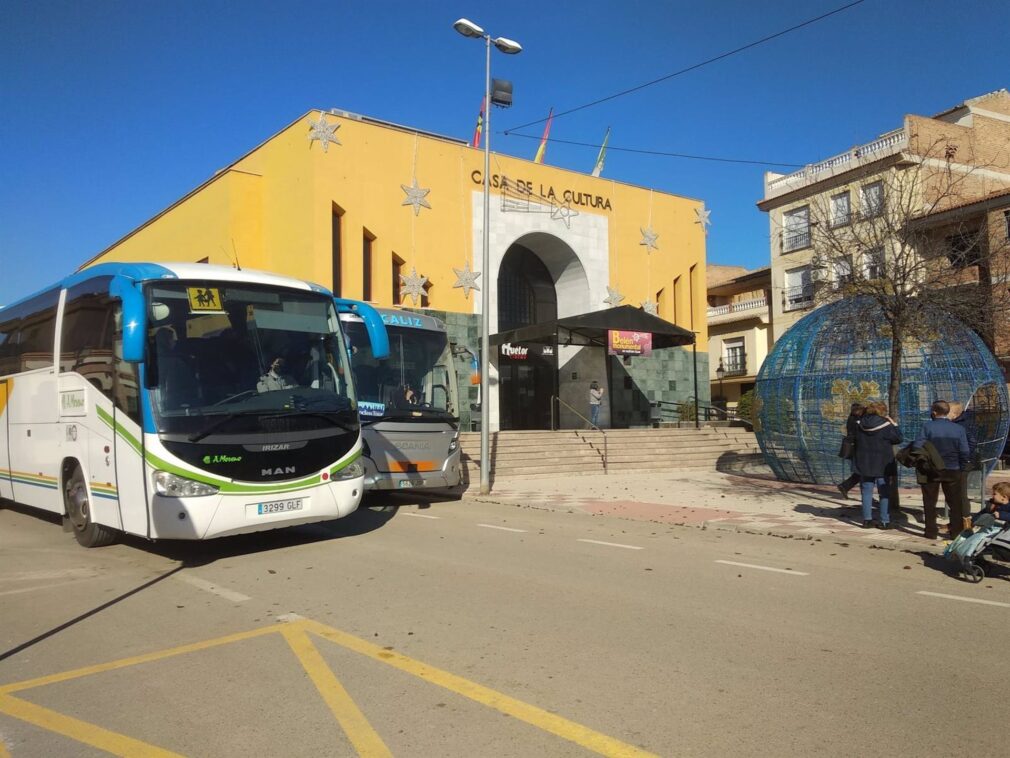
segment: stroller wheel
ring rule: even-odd
[[[985,578],[985,572],[983,568],[976,564],[971,564],[967,569],[967,578],[973,583],[979,583]]]

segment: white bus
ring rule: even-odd
[[[370,348],[364,321],[353,314],[342,315],[343,327],[349,342],[362,428],[366,490],[386,490],[412,488],[440,489],[452,493],[460,487],[462,479],[459,445],[459,402],[452,350],[444,324],[437,318],[401,310],[379,308],[378,312],[386,327],[389,343],[389,358],[379,358]]]
[[[82,546],[108,545],[121,532],[153,539],[203,539],[343,517],[357,509],[363,490],[360,433],[354,388],[338,311],[357,312],[379,355],[387,349],[382,321],[369,305],[336,299],[323,287],[271,274],[200,264],[109,263],[88,268],[35,295],[0,310],[0,498],[61,514]]]

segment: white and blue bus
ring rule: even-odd
[[[34,295],[0,310],[0,498],[60,514],[83,546],[104,545],[123,532],[151,539],[204,539],[343,517],[357,509],[363,490],[360,430],[352,374],[338,313],[359,315],[373,351],[382,355],[388,348],[380,316],[367,304],[334,298],[323,287],[277,275],[202,264],[107,263],[85,269]]]
[[[446,494],[458,494],[462,481],[459,444],[459,400],[452,348],[443,322],[434,317],[402,310],[379,308],[378,312],[387,330],[389,349],[388,357],[379,356],[371,349],[364,320],[354,313],[342,314],[343,328],[349,341],[362,430],[366,490],[434,489]]]

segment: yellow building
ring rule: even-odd
[[[382,304],[426,309],[446,321],[454,341],[475,347],[479,344],[480,292],[466,284],[490,285],[490,333],[621,305],[640,307],[698,334],[698,372],[703,400],[707,395],[705,232],[703,202],[498,154],[491,156],[490,272],[481,271],[483,152],[460,141],[340,111],[311,111],[84,264],[112,261],[199,261],[273,271],[325,284],[337,294]],[[652,401],[685,401],[694,394],[688,348],[665,348],[648,357],[607,358],[606,350],[574,349],[555,357],[553,391],[581,410],[590,380],[596,379],[611,387],[601,420],[617,427],[647,422]],[[512,370],[513,397],[506,399],[501,350],[496,352],[490,376],[492,429],[544,425],[548,418],[512,418],[525,380]]]

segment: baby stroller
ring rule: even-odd
[[[1010,522],[1000,523],[988,512],[975,517],[973,528],[963,532],[945,548],[944,556],[956,564],[960,573],[973,583],[981,582],[985,576],[988,559],[1010,565]]]

